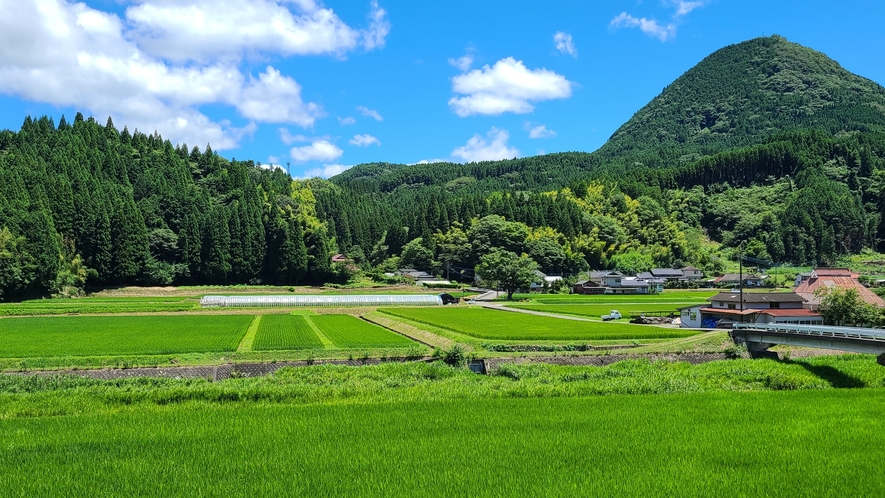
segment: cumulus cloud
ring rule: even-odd
[[[0,92],[24,99],[59,106],[73,106],[98,116],[113,116],[115,121],[146,132],[158,131],[174,141],[198,144],[210,143],[215,150],[233,149],[242,138],[255,132],[258,123],[280,123],[309,127],[325,114],[318,104],[303,100],[299,83],[270,65],[255,75],[240,69],[240,57],[269,51],[275,54],[340,53],[368,43],[362,33],[345,25],[331,10],[319,6],[312,0],[136,0],[125,12],[125,17],[66,0],[43,0],[39,2],[6,2],[0,21]],[[226,120],[215,121],[198,110],[205,105],[220,105],[236,109],[247,123],[237,126]],[[370,17],[382,24],[386,17],[374,3]],[[377,47],[383,38],[376,37],[371,47]],[[187,29],[177,29],[185,22]]]
[[[315,168],[307,170],[306,169],[304,178],[312,178],[317,177],[328,178],[339,174],[353,167],[352,165],[330,164],[325,164],[320,168]]]
[[[295,147],[290,150],[290,155],[294,162],[303,163],[313,161],[334,161],[343,155],[343,150],[338,147],[327,140],[323,139],[312,142],[310,145]]]
[[[614,18],[610,23],[610,27],[615,29],[623,27],[637,27],[642,31],[647,34],[658,39],[662,42],[672,38],[675,34],[677,29],[675,24],[671,23],[665,26],[660,24],[657,20],[644,18],[637,18],[630,15],[625,12],[623,12]]]
[[[419,165],[428,164],[443,163],[450,162],[450,160],[444,159],[437,158],[433,159],[425,159],[418,161],[419,162],[408,164],[411,165]]]
[[[294,79],[281,75],[280,71],[268,66],[265,72],[260,74],[258,80],[254,79],[244,86],[238,99],[237,106],[243,116],[253,120],[272,123],[290,123],[305,127],[313,126],[317,118],[325,115],[319,105],[312,103],[304,103],[301,98],[301,87]]]
[[[522,61],[509,57],[500,60],[493,66],[486,65],[481,68],[464,73],[453,78],[453,92],[464,95],[454,97],[449,100],[449,106],[457,114],[462,117],[478,114],[487,115],[497,115],[507,112],[522,114],[530,112],[534,109],[533,102],[570,97],[573,84],[563,76],[545,69],[528,70]]]
[[[373,144],[380,146],[381,144],[379,140],[375,137],[371,135],[365,134],[356,134],[349,142],[350,144],[361,147],[367,147]]]
[[[550,138],[554,137],[558,134],[555,131],[547,129],[545,125],[532,126],[532,125],[526,122],[526,128],[529,132],[529,138],[533,139],[537,139]]]
[[[354,117],[348,116],[348,117],[341,118],[343,117],[337,117],[339,124],[342,126],[352,125],[356,123],[356,121]]]
[[[357,30],[347,25],[329,8],[322,7],[312,0],[285,1],[269,0],[137,0],[136,5],[126,8],[126,18],[134,27],[130,36],[149,54],[173,61],[203,61],[214,58],[237,57],[268,52],[289,56],[294,55],[330,54],[342,55],[362,45],[367,51],[382,46],[390,27],[384,10],[373,1],[370,8],[370,27],[364,30]],[[287,4],[296,7],[291,10]]]
[[[370,109],[364,106],[357,106],[356,108],[363,116],[370,117],[378,121],[383,121],[383,117],[375,110]]]
[[[572,35],[564,32],[557,32],[553,37],[556,49],[561,52],[572,56],[576,58],[577,56],[577,50],[574,45]]]
[[[469,53],[459,58],[449,58],[448,60],[449,64],[459,69],[460,71],[465,72],[471,67],[474,61],[473,55]]]
[[[508,146],[509,135],[508,131],[492,127],[487,134],[485,138],[478,134],[474,135],[464,146],[458,147],[452,152],[452,156],[467,162],[489,161],[514,158],[520,155],[519,150],[513,147]]]

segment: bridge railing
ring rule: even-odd
[[[880,341],[885,342],[885,330],[879,329],[811,325],[777,324],[767,324],[735,323],[733,328],[739,330],[757,330],[800,335],[804,335],[821,337],[848,338]]]

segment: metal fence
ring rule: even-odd
[[[764,324],[734,323],[733,329],[743,329],[760,330],[801,335],[806,335],[824,337],[837,337],[863,339],[881,341],[885,341],[885,330],[879,329],[810,325],[776,324]]]
[[[257,296],[204,296],[199,303],[204,307],[333,307],[356,306],[431,306],[442,305],[443,301],[439,295],[424,295],[420,294],[398,295],[279,295]]]

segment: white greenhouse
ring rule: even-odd
[[[199,304],[204,307],[332,307],[355,306],[432,306],[443,305],[443,299],[438,295],[405,294],[401,295],[377,295],[278,295],[256,296],[204,296]]]

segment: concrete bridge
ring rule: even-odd
[[[885,330],[861,328],[809,325],[736,323],[730,334],[736,343],[745,343],[752,358],[777,358],[776,353],[767,350],[771,347],[780,344],[788,345],[838,350],[878,355],[877,362],[885,367]]]

